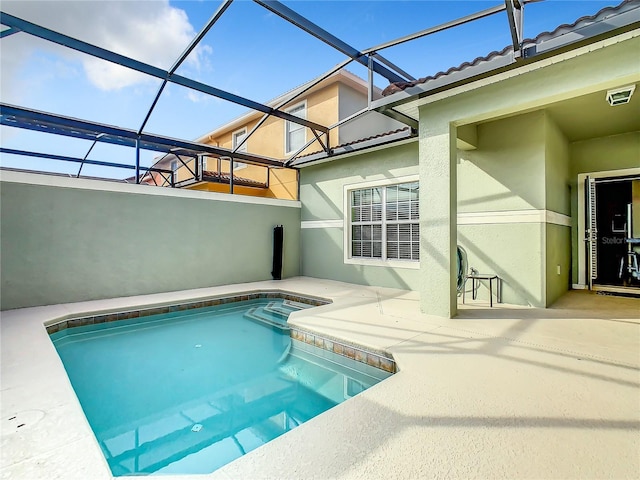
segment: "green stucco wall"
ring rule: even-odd
[[[192,197],[151,195],[132,191],[148,192],[151,187],[127,186],[128,192],[110,191],[112,185],[104,181],[104,190],[29,184],[3,181],[1,185],[1,309],[6,309],[144,294],[271,279],[273,225],[282,224],[285,232],[283,277],[299,275],[300,208],[276,204],[266,205],[217,200],[214,193],[196,192],[184,193]],[[89,180],[81,180],[78,184],[86,185]],[[74,179],[64,179],[71,186]]]
[[[640,167],[640,131],[576,142],[570,144],[571,170],[571,181],[576,183],[578,174],[583,173]]]
[[[547,113],[541,110],[478,125],[478,149],[471,151],[458,151],[457,176],[457,214],[470,214],[512,211],[550,211],[570,215],[569,148],[567,140]],[[468,251],[469,265],[483,273],[497,273],[503,280],[502,300],[508,303],[539,306],[549,305],[568,289],[571,258],[569,226],[515,220],[510,223],[496,223],[458,224],[456,241]],[[343,186],[347,184],[416,174],[418,151],[413,143],[301,169],[302,221],[343,220]],[[343,228],[302,228],[302,274],[362,284],[388,286],[414,290],[420,288],[421,274],[419,270],[345,264],[343,252]],[[427,213],[434,208],[433,193],[425,186],[422,213]],[[432,164],[425,160],[425,167],[432,174]],[[432,297],[434,289],[424,287]],[[484,288],[480,296],[487,294]]]
[[[544,141],[545,151],[545,209],[565,215],[570,215],[570,165],[569,142],[563,133],[552,118],[547,114],[545,114],[545,137]]]
[[[551,224],[545,224],[546,251],[544,257],[546,274],[545,285],[545,292],[546,296],[545,305],[550,306],[570,289],[570,284],[569,275],[571,263],[571,229],[567,226]]]
[[[457,228],[457,152],[456,129],[448,122],[443,120],[437,111],[432,112],[429,108],[421,107],[420,112],[419,144],[420,218],[420,299],[421,311],[450,319],[457,315],[457,267],[456,258],[457,242],[456,238]]]
[[[417,141],[407,144],[344,158],[339,160],[302,168],[300,172],[300,196],[302,204],[301,219],[305,221],[343,220],[343,199],[344,185],[417,174]],[[303,275],[362,284],[417,290],[419,285],[419,270],[414,269],[344,264],[344,253],[343,229],[338,227],[324,227],[320,228],[302,228],[301,233],[301,270]]]
[[[458,178],[457,186],[458,198],[458,213],[485,213],[491,216],[492,212],[543,210],[547,203],[546,179],[547,175],[546,165],[548,153],[548,118],[543,110],[479,124],[477,149],[472,151],[459,151]],[[496,273],[502,280],[502,300],[507,303],[540,306],[544,306],[546,301],[544,282],[545,229],[543,223],[524,223],[516,218],[507,223],[497,223],[490,220],[476,223],[458,225],[458,242],[467,252],[470,266],[482,273]],[[487,294],[484,288],[480,293],[480,297]]]
[[[503,281],[502,300],[508,303],[539,306],[549,305],[568,290],[571,255],[569,226],[545,223],[544,211],[570,216],[570,158],[568,140],[544,109],[480,124],[477,127],[477,150],[458,151],[457,188],[457,213],[461,215],[457,242],[467,250],[470,266],[483,273],[497,273]],[[496,212],[510,212],[514,215],[509,220],[496,216]],[[479,214],[487,216],[477,221],[468,214]],[[537,217],[527,217],[520,214],[529,211],[536,213]]]
[[[343,158],[337,161],[323,163],[313,166],[305,167],[300,170],[300,191],[302,207],[301,216],[302,221],[319,220],[343,220],[343,185],[417,174],[417,141],[408,144],[379,150]]]
[[[558,102],[605,90],[621,83],[636,83],[638,75],[636,53],[640,40],[633,38],[577,50],[575,56],[567,54],[515,75],[498,75],[484,85],[461,86],[444,95],[414,97],[413,106],[418,108],[420,119],[418,157],[421,192],[421,265],[418,282],[391,281],[392,286],[418,285],[423,311],[436,315],[455,316],[455,292],[452,288],[455,269],[452,265],[456,241],[467,249],[471,265],[484,273],[497,273],[504,279],[503,300],[510,303],[539,306],[550,305],[567,289],[570,281],[571,240],[568,215],[576,219],[572,199],[576,164],[574,150],[545,108]],[[342,219],[342,186],[359,178],[394,176],[397,159],[387,164],[384,160],[390,149],[346,159],[338,159],[302,172],[303,221]],[[342,260],[342,229],[303,229],[303,273],[372,284],[385,283],[380,272],[369,275],[367,266],[355,273]],[[467,147],[477,146],[476,150],[455,152],[455,135],[457,126],[472,126],[474,135],[468,138]],[[309,259],[323,246],[334,251],[324,256],[326,263],[317,258]],[[637,148],[631,147],[637,163]],[[597,162],[599,170],[606,167]]]
[[[454,215],[459,214],[458,237],[473,228],[474,235],[469,234],[470,263],[484,264],[479,252],[473,253],[474,241],[503,228],[526,229],[527,222],[537,225],[541,230],[537,237],[541,249],[528,251],[527,239],[519,239],[501,249],[494,242],[483,247],[482,255],[492,261],[483,273],[504,272],[505,283],[527,273],[527,269],[535,273],[539,285],[533,290],[505,284],[505,301],[546,307],[561,291],[566,290],[568,282],[562,267],[569,257],[567,235],[556,230],[568,229],[569,189],[566,175],[568,146],[544,110],[546,105],[613,87],[620,84],[637,82],[637,49],[640,41],[635,38],[583,50],[576,57],[562,58],[516,76],[499,79],[478,87],[461,88],[447,96],[436,95],[416,100],[420,114],[420,145],[429,146],[430,142],[425,136],[434,135],[434,145],[444,130],[432,127],[476,125],[478,150],[459,152],[458,182],[450,186],[452,175],[444,174],[442,167],[450,161],[451,152],[443,148],[432,154],[421,157],[420,182],[431,185],[441,195],[457,189],[458,204],[450,204],[450,216],[443,215],[441,199],[432,198],[439,209],[439,217],[421,225],[421,236],[428,239],[431,235],[442,236]],[[421,276],[436,276],[423,281],[424,285],[451,284],[451,272],[432,267],[450,255],[450,242],[442,240],[432,244],[431,265],[421,265]],[[424,296],[429,294],[427,289],[421,288],[423,312],[438,314],[454,313],[449,299],[440,294],[433,302],[424,302]],[[522,263],[506,268],[500,263],[515,251],[523,258]],[[438,176],[430,181],[430,165],[422,165],[423,160],[436,164]],[[508,220],[495,212],[514,211]],[[547,246],[558,251],[547,255]],[[558,261],[561,265],[561,274],[557,275]],[[465,245],[465,240],[458,238],[458,243]],[[510,299],[508,290],[511,286],[513,295]]]
[[[570,164],[569,143],[566,137],[551,117],[547,113],[545,120],[545,207],[548,211],[570,216],[571,209]],[[571,227],[567,225],[561,225],[546,223],[545,227],[546,247],[544,256],[545,268],[545,278],[544,285],[546,297],[544,306],[549,306],[570,289],[571,241]]]
[[[578,243],[583,241],[585,232],[579,232],[577,220],[578,216],[578,191],[577,186],[578,174],[605,171],[610,171],[640,167],[640,131],[630,133],[575,142],[571,143],[569,148],[570,162],[571,203],[572,229],[571,241],[572,245],[572,282],[577,284],[578,274],[578,260],[577,255]]]
[[[478,149],[470,151],[459,151],[458,180],[458,213],[537,209],[545,208],[545,163],[545,113],[540,111],[482,124],[478,126]]]
[[[539,306],[544,305],[546,292],[542,289],[543,267],[541,260],[544,250],[544,225],[539,223],[515,223],[511,224],[458,225],[458,243],[466,250],[470,266],[482,273],[496,273],[502,281],[502,301],[506,303]],[[484,287],[478,290],[478,298],[488,300],[488,282],[483,282]],[[466,289],[470,292],[470,282]]]
[[[359,265],[345,264],[343,258],[343,228],[320,228],[318,229],[301,229],[302,274],[306,276],[336,280],[350,283],[397,288],[408,290],[417,290],[419,270]]]

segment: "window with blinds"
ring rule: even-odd
[[[411,260],[419,260],[419,182],[411,182],[394,185],[359,189],[350,191],[350,233],[351,257],[356,258]]]

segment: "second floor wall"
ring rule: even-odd
[[[227,124],[198,139],[199,142],[233,151],[237,146],[239,151],[285,161],[297,154],[301,156],[322,151],[323,147],[315,138],[311,129],[273,116],[269,117],[247,138],[263,117],[262,113],[254,112]],[[303,96],[290,102],[282,110],[324,126],[329,127],[367,108],[368,103],[368,90],[365,82],[349,72],[342,71],[319,84]],[[284,168],[269,169],[263,166],[249,165],[234,161],[234,193],[273,198],[298,199],[297,171]],[[175,157],[167,157],[159,167],[174,170],[176,183],[184,182],[181,186],[185,188],[194,188],[220,192],[229,192],[230,161],[211,157],[204,158],[204,171],[214,175],[204,175],[202,179],[195,178],[195,159],[182,158],[187,166]],[[367,112],[351,121],[331,129],[329,136],[329,147],[332,148],[404,127],[404,125],[377,112]],[[321,139],[326,143],[326,137],[322,134]],[[311,142],[303,151],[299,149]]]
[[[273,158],[286,160],[308,141],[313,138],[313,134],[309,129],[276,117],[270,117],[252,134],[241,148],[241,150]],[[337,123],[339,114],[339,91],[338,84],[333,84],[298,101],[294,101],[283,110],[298,116],[325,126]],[[248,119],[246,123],[234,126],[209,136],[206,143],[228,149],[233,150],[241,141],[260,121],[262,115],[256,115]],[[330,141],[333,146],[338,140],[338,130],[330,132]],[[320,150],[320,144],[316,141],[305,150],[310,152]]]

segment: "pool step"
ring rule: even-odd
[[[245,318],[267,324],[283,330],[290,330],[287,324],[287,319],[292,312],[298,311],[309,307],[309,305],[289,300],[285,300],[281,302],[277,301],[271,302],[264,306],[258,306],[252,308],[244,314]]]
[[[283,303],[279,302],[271,302],[264,307],[265,311],[270,313],[281,317],[288,318],[289,314],[300,309],[299,307],[287,305]]]
[[[244,315],[245,318],[265,324],[266,324],[279,329],[287,331],[291,329],[287,326],[286,319],[286,315],[284,318],[280,313],[275,314],[271,312],[265,310],[265,307],[259,306],[261,307],[254,307],[248,310]]]
[[[288,307],[294,310],[299,310],[306,309],[312,307],[312,305],[285,299],[282,303],[284,307]]]

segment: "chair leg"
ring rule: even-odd
[[[489,279],[490,289],[490,307],[492,307],[493,302],[492,291],[493,279]]]
[[[465,303],[466,291],[466,278],[463,283],[463,304]]]

